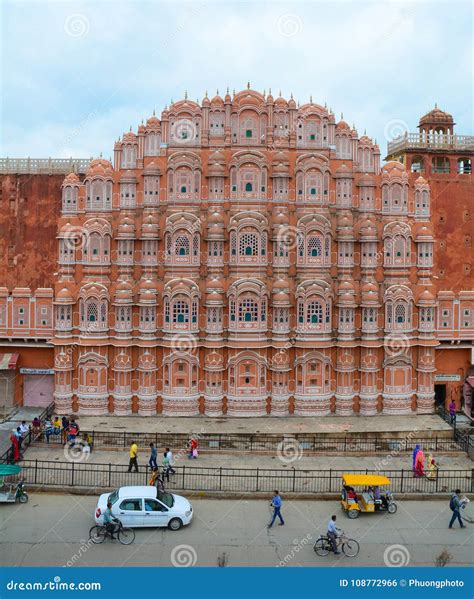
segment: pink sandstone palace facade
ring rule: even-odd
[[[50,272],[36,284],[0,288],[0,337],[10,338],[10,353],[16,337],[44,339],[42,366],[48,373],[57,413],[189,416],[243,416],[420,414],[433,413],[437,391],[441,401],[470,399],[474,329],[474,287],[472,273],[472,137],[454,135],[452,116],[436,108],[421,119],[419,131],[389,143],[389,157],[382,167],[379,146],[318,103],[303,104],[250,90],[196,102],[184,98],[115,142],[113,163],[101,158],[88,162],[56,184],[62,198],[52,218],[58,245],[54,255],[45,245]],[[55,347],[49,365],[46,347]]]

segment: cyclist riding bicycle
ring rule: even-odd
[[[108,533],[110,534],[112,539],[117,539],[114,535],[117,528],[116,523],[117,525],[118,519],[114,517],[111,510],[112,506],[111,502],[107,502],[107,508],[104,513],[104,519],[103,517],[104,524]]]
[[[337,528],[335,523],[337,518],[336,515],[332,515],[331,519],[328,524],[328,530],[327,535],[331,543],[332,548],[335,554],[341,554],[337,547],[337,540],[338,532],[340,532],[340,528]]]

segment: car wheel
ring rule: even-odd
[[[178,518],[173,518],[169,521],[168,526],[168,528],[171,530],[176,531],[180,529],[183,525],[183,522]]]
[[[352,509],[348,510],[347,514],[350,519],[356,519],[359,515],[359,510],[355,509]]]

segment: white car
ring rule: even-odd
[[[125,486],[115,490],[111,493],[107,493],[100,495],[95,513],[95,523],[103,525],[103,515],[110,500],[112,504],[112,515],[119,519],[125,527],[167,527],[172,530],[179,530],[183,525],[187,525],[192,521],[193,511],[191,504],[186,498],[164,491],[159,490],[153,486]]]

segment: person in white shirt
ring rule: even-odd
[[[23,437],[25,437],[29,430],[29,426],[26,423],[26,421],[22,421],[21,425],[20,426],[20,430]]]
[[[172,474],[172,475],[176,474],[176,472],[173,467],[173,454],[170,448],[165,448],[165,457],[168,461],[168,465],[167,470],[168,474]]]
[[[336,540],[338,535],[337,534],[339,530],[336,526],[336,515],[332,515],[331,519],[328,524],[328,530],[327,534],[332,546],[333,550],[336,555],[341,553],[339,552],[337,548],[337,544]]]

